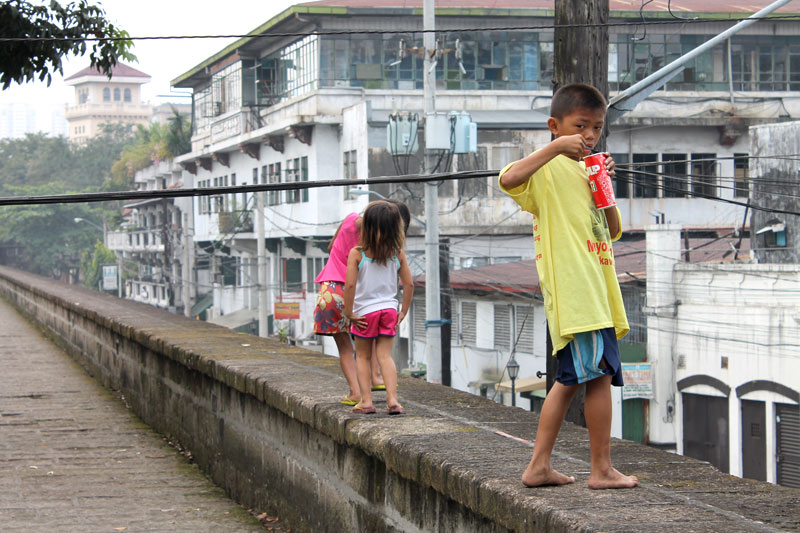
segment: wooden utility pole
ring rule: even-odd
[[[553,91],[564,85],[571,83],[585,83],[598,88],[608,99],[608,30],[609,0],[556,0],[555,8]],[[566,420],[585,426],[584,407],[585,389],[582,385],[566,416]],[[552,387],[556,373],[557,366],[555,358],[550,356],[551,350],[551,342],[548,331],[547,346],[547,391]],[[605,150],[605,140],[607,129],[605,127],[603,136],[596,146],[596,150],[601,151]]]

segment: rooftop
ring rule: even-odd
[[[459,290],[498,290],[508,293],[530,294],[540,292],[538,274],[534,260],[526,260],[450,271],[450,287]],[[749,258],[750,244],[749,238],[743,238],[740,243],[732,231],[720,231],[721,236],[701,238],[693,237],[689,239],[689,247],[681,250],[685,261],[687,253],[689,263],[732,262],[735,248],[739,246],[738,259]],[[614,243],[614,255],[616,272],[620,283],[646,279],[646,242],[643,238],[634,240],[621,240]],[[415,284],[424,285],[426,276],[421,275],[415,279]]]
[[[112,77],[126,77],[143,78],[145,82],[150,80],[151,76],[132,67],[123,63],[119,62],[112,68]],[[66,78],[65,81],[70,81],[78,78],[91,76],[107,79],[107,76],[100,71],[95,67],[89,66]]]

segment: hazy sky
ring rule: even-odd
[[[127,31],[132,36],[238,34],[247,33],[288,7],[309,0],[228,0],[222,1],[196,0],[93,0],[92,4],[100,4],[111,22]],[[130,63],[133,67],[152,76],[151,82],[143,86],[143,100],[157,103],[165,100],[158,95],[167,95],[170,91],[169,82],[231,43],[233,39],[184,39],[176,40],[135,41],[133,52],[139,63]],[[11,86],[5,90],[0,90],[0,103],[49,103],[53,104],[74,103],[73,87],[66,86],[61,76],[55,75],[49,88],[44,83],[34,82]],[[68,77],[89,65],[88,56],[70,57],[64,65],[64,76]],[[188,98],[174,100],[189,103]]]

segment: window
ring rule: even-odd
[[[282,258],[282,286],[284,291],[291,292],[299,292],[303,290],[302,279],[302,259],[298,258]]]
[[[269,55],[261,60],[257,67],[256,76],[257,98],[260,105],[273,105],[283,100],[295,97],[309,92],[316,89],[318,81],[317,54],[319,38],[315,35],[310,35],[285,47],[279,51]]]
[[[220,268],[222,280],[222,284],[226,286],[233,286],[237,284],[238,262],[239,257],[223,256],[221,260]]]
[[[281,163],[274,163],[261,168],[267,169],[267,174],[266,178],[269,184],[276,184],[281,182]],[[268,191],[268,205],[276,205],[280,203],[280,195],[281,191],[275,190]],[[265,176],[262,173],[262,184]]]
[[[106,102],[110,102],[111,100],[111,93],[110,88],[105,87],[107,88],[103,88],[103,101]]]
[[[425,297],[415,297],[413,300],[413,327],[414,337],[419,340],[424,340],[426,337],[426,327],[425,329],[426,314]]]
[[[687,174],[687,154],[663,154],[661,160],[665,162],[664,167],[663,186],[664,184],[663,196],[669,198],[683,198],[687,196],[689,178]]]
[[[520,352],[532,354],[534,351],[533,347],[534,339],[534,306],[516,306],[514,315],[515,319],[514,339],[511,342],[517,342],[516,348],[516,352]]]
[[[343,157],[343,179],[357,179],[357,151],[354,150],[344,152]],[[345,185],[344,200],[351,200],[356,197],[349,192],[351,187]]]
[[[658,196],[659,179],[658,172],[658,164],[648,165],[643,163],[656,162],[658,158],[657,154],[633,154],[633,160],[632,171],[634,171],[632,178],[633,184],[633,196],[636,198],[654,198]]]
[[[748,154],[744,153],[734,153],[734,177],[735,181],[734,196],[738,198],[749,197],[749,183],[748,179],[749,163]]]
[[[476,344],[476,302],[461,302],[461,315],[460,334],[462,343],[473,346]]]
[[[507,304],[494,304],[494,348],[498,350],[510,351],[511,347],[511,314],[512,307]]]
[[[303,181],[308,181],[308,159],[305,155],[304,157],[286,160],[285,179],[287,183]],[[308,202],[308,189],[286,190],[286,203]]]
[[[325,258],[319,258],[309,257],[307,260],[307,282],[308,292],[316,292],[315,280],[317,276],[322,270],[325,263]]]
[[[616,169],[615,176],[613,180],[614,192],[616,198],[630,198],[630,192],[632,175],[627,170],[629,167],[629,158],[628,154],[616,153],[615,154],[611,154],[616,164]]]
[[[121,92],[119,88],[114,88],[114,92],[113,90],[114,96],[114,101],[117,102],[121,100]]]
[[[128,102],[128,103],[132,101],[132,97],[131,90],[130,88],[125,88],[124,91],[124,97],[123,95],[124,102]]]
[[[692,167],[692,194],[701,197],[716,197],[717,193],[716,176],[716,154],[712,153],[691,153]]]

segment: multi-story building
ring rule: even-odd
[[[196,187],[323,180],[350,177],[366,178],[418,171],[426,139],[408,139],[408,153],[387,148],[386,128],[395,116],[423,119],[422,2],[384,2],[372,8],[354,0],[326,0],[292,6],[173,81],[173,86],[193,89],[193,152],[178,158]],[[757,24],[694,59],[680,75],[611,127],[607,145],[619,163],[637,165],[631,182],[618,180],[617,194],[626,230],[640,230],[655,218],[691,227],[735,227],[743,222],[746,198],[746,165],[734,157],[749,154],[747,126],[800,114],[799,23],[780,19]],[[549,141],[546,121],[551,89],[553,57],[553,2],[541,0],[502,3],[479,9],[458,7],[457,2],[437,1],[436,109],[442,112],[467,112],[477,125],[477,152],[458,154],[439,149],[439,170],[497,169]],[[327,241],[348,212],[361,210],[369,198],[360,191],[317,189],[269,193],[265,217],[271,306],[276,301],[299,301],[301,318],[291,321],[295,338],[310,338],[315,275],[325,260]],[[691,0],[682,3],[681,17],[699,17],[694,22],[679,21],[652,5],[628,9],[612,7],[609,29],[609,82],[612,95],[732,25],[732,19],[748,16],[748,8]],[[440,232],[453,238],[451,253],[455,267],[533,259],[529,217],[498,191],[494,178],[444,182],[439,189]],[[199,244],[226,242],[212,253],[212,278],[222,285],[214,306],[223,314],[255,305],[256,245],[248,216],[229,213],[252,212],[251,195],[220,195],[195,202],[195,237]],[[417,216],[422,214],[422,186],[369,185],[370,193],[403,199]],[[412,223],[409,252],[417,271],[421,270],[421,227]],[[230,226],[230,219],[249,223]],[[230,262],[226,276],[220,264]]]
[[[114,123],[139,124],[147,125],[153,114],[152,106],[141,102],[140,91],[142,85],[150,81],[150,76],[122,63],[117,63],[112,69],[111,79],[93,67],[88,67],[66,78],[64,83],[75,87],[75,104],[66,106],[65,116],[68,123],[68,136],[72,142],[81,142],[98,134],[100,125]]]
[[[197,294],[211,291],[209,286],[205,291],[194,283],[190,287],[190,293],[186,296],[183,281],[188,273],[184,268],[187,263],[185,245],[187,241],[183,214],[190,214],[192,201],[188,198],[164,198],[133,202],[124,206],[124,221],[120,230],[107,233],[108,246],[117,256],[124,282],[122,295],[127,298],[177,312],[183,310],[188,301],[190,306]],[[135,173],[134,183],[137,190],[153,191],[183,187],[182,168],[168,160],[157,163]]]

